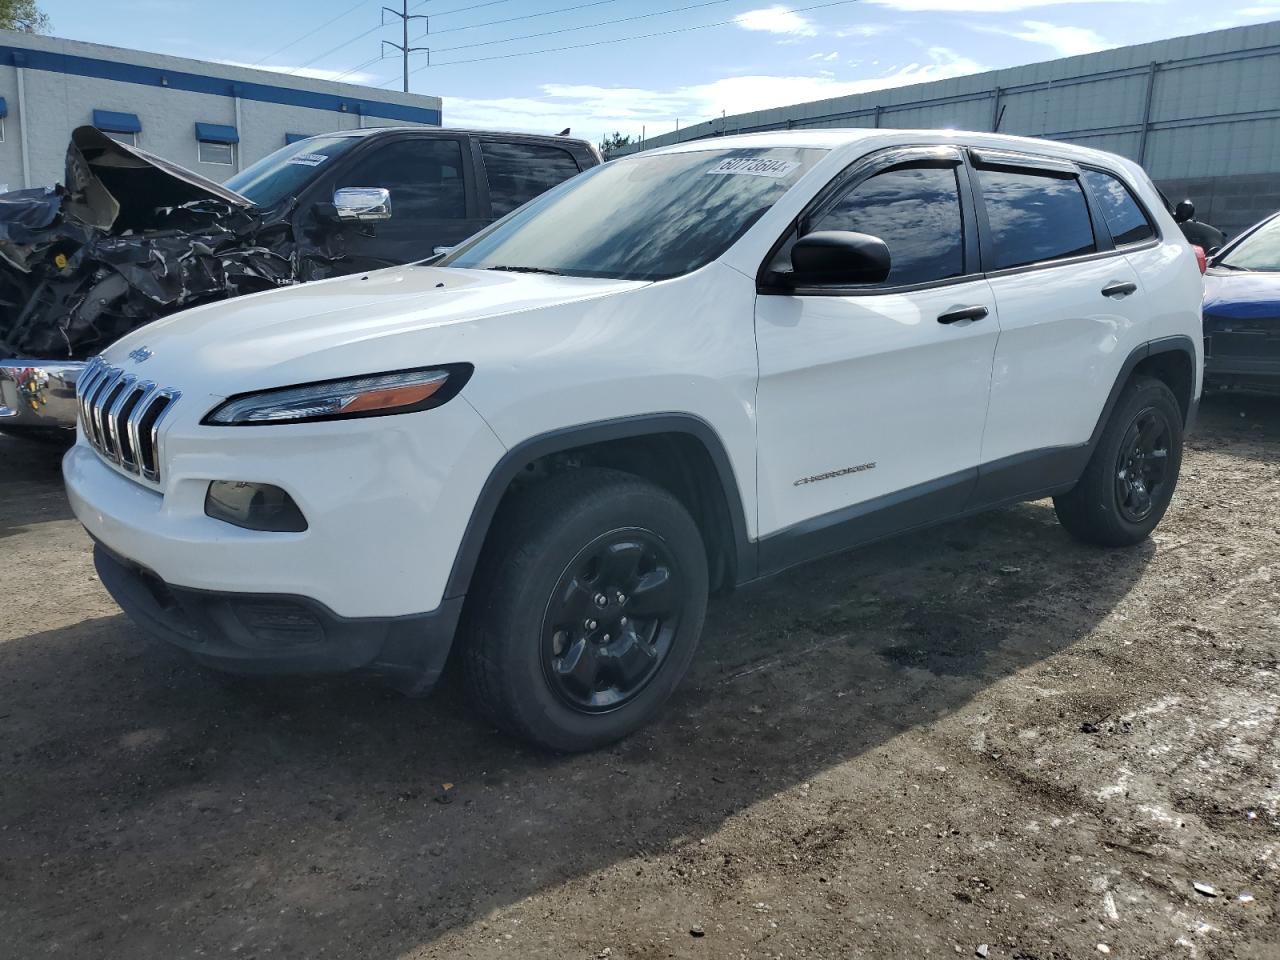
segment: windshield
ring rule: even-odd
[[[357,137],[319,136],[290,144],[268,155],[225,181],[224,186],[240,194],[259,206],[270,207],[298,193],[312,178],[320,168],[350,150],[358,141]]]
[[[719,257],[823,155],[823,150],[787,148],[742,148],[646,155],[605,163],[530,201],[435,264],[441,266],[552,273],[584,277],[659,281],[691,272]]]
[[[1280,215],[1272,219],[1242,239],[1213,264],[1231,269],[1254,271],[1280,272]]]

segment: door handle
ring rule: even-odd
[[[950,324],[965,320],[972,320],[976,321],[985,318],[989,311],[985,306],[979,305],[953,309],[938,316],[937,321],[942,324]]]
[[[1137,284],[1133,282],[1114,282],[1103,288],[1101,292],[1103,296],[1110,298],[1122,298],[1127,296],[1136,292],[1137,288]]]

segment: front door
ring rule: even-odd
[[[794,236],[821,230],[854,231],[879,237],[889,246],[892,273],[878,285],[790,289],[765,287],[757,298],[756,327],[760,374],[757,400],[759,507],[763,567],[768,570],[960,511],[975,480],[999,327],[990,287],[980,273],[968,182],[959,152],[948,148],[921,148],[915,151],[894,151],[880,168],[873,165],[797,224]],[[787,242],[769,266],[784,278],[790,262]]]
[[[432,257],[435,247],[455,245],[483,227],[488,222],[480,216],[473,189],[470,145],[464,137],[408,136],[373,145],[372,149],[360,152],[325,184],[325,200],[332,195],[332,190],[343,187],[384,187],[390,192],[391,216],[389,220],[339,224],[348,272],[405,263]]]

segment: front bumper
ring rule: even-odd
[[[208,666],[239,674],[318,674],[364,670],[377,675],[407,693],[422,693],[431,688],[444,668],[461,612],[463,597],[445,601],[434,611],[417,615],[383,618],[348,618],[339,616],[319,602],[299,596],[197,590],[170,586],[158,576],[98,543],[94,549],[94,561],[101,581],[127,615],[150,636],[180,647]]]
[[[56,429],[74,429],[76,422],[77,409],[75,391],[76,382],[85,364],[79,361],[54,361],[20,358],[0,361],[0,429],[23,431],[44,431]]]

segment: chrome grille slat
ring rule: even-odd
[[[124,470],[152,482],[160,481],[159,433],[161,424],[180,396],[179,391],[139,379],[105,363],[100,357],[89,362],[77,383],[77,396],[81,425],[85,438],[100,456]]]

